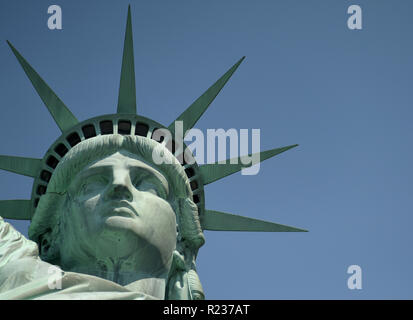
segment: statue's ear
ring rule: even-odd
[[[173,254],[173,259],[170,271],[168,277],[165,295],[165,300],[190,300],[188,283],[187,281],[185,263],[184,258],[179,252],[175,250]]]
[[[181,235],[183,239],[193,250],[197,250],[205,243],[205,239],[202,231],[200,222],[198,214],[198,208],[196,204],[192,200],[188,198],[178,198],[179,203],[180,217],[179,226]]]
[[[185,266],[185,262],[183,256],[176,251],[174,253],[172,266],[171,271],[168,277],[168,281],[165,295],[165,299],[170,300],[204,300],[205,298],[202,286],[198,276],[195,269],[186,270]]]
[[[43,234],[39,236],[39,242],[38,240],[39,249],[39,253],[41,257],[45,260],[49,260],[50,253],[52,245],[52,240],[53,242],[52,235],[52,231],[51,229],[47,229]]]
[[[190,289],[188,283],[188,279],[186,271],[180,270],[176,270],[172,277],[169,278],[168,281],[165,298],[167,300],[192,300],[190,294]]]

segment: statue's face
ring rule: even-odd
[[[67,202],[66,215],[68,223],[64,223],[65,233],[61,253],[63,259],[77,259],[71,255],[81,252],[87,252],[82,257],[90,255],[98,259],[129,259],[132,264],[143,264],[148,267],[148,272],[152,272],[156,268],[163,268],[169,263],[173,252],[176,246],[176,222],[175,213],[170,204],[171,195],[168,182],[162,173],[135,155],[125,151],[121,151],[112,155],[94,162],[78,173],[68,189],[69,197]]]

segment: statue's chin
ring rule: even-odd
[[[99,246],[101,250],[106,252],[106,254],[111,255],[115,254],[119,256],[126,256],[137,250],[139,246],[145,245],[140,233],[140,223],[134,219],[122,216],[110,216],[104,220],[104,227],[99,236],[100,242]]]

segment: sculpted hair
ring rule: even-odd
[[[153,165],[164,174],[171,187],[173,198],[170,202],[175,212],[177,220],[177,244],[170,273],[165,296],[166,299],[204,299],[202,287],[195,270],[195,261],[198,250],[205,242],[199,219],[197,207],[192,198],[192,192],[188,178],[182,166],[167,148],[153,140],[138,136],[104,135],[85,140],[74,147],[68,152],[56,168],[49,183],[46,194],[41,197],[29,228],[29,238],[42,246],[42,240],[46,239],[50,243],[59,236],[60,228],[61,207],[67,199],[67,190],[73,178],[86,166],[104,157],[109,156],[121,150],[127,151],[142,157],[148,164]],[[59,248],[51,246],[47,254],[41,254],[43,259],[52,263],[59,260]],[[163,158],[165,163],[159,164],[154,164],[153,157]]]

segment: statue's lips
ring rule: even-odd
[[[126,201],[119,201],[121,202],[117,202],[111,203],[107,209],[104,214],[105,217],[112,216],[120,216],[129,217],[133,218],[139,216],[135,209]]]

